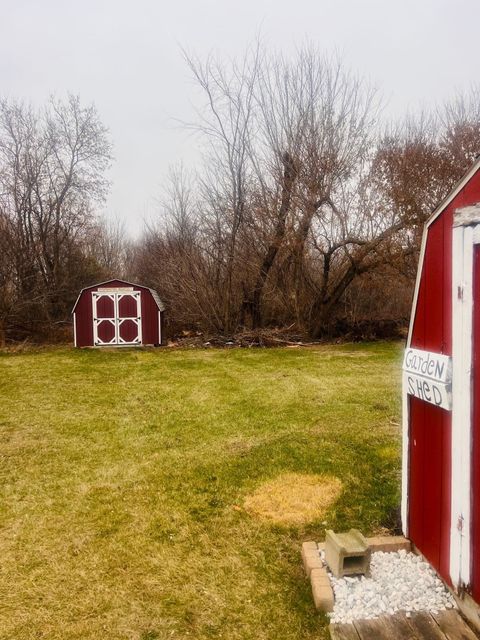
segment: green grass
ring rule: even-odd
[[[296,640],[326,637],[326,619],[316,614],[300,562],[300,543],[307,539],[322,539],[326,527],[339,529],[356,526],[368,534],[386,525],[399,500],[400,452],[399,410],[400,344],[383,343],[298,349],[242,350],[93,350],[49,349],[0,356],[0,479],[0,638],[139,640],[196,638]],[[327,514],[302,527],[272,525],[247,513],[242,507],[244,498],[267,480],[287,472],[329,474],[341,479],[345,491]]]

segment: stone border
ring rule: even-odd
[[[334,602],[334,594],[326,568],[319,554],[324,550],[324,543],[317,543],[313,541],[307,541],[302,544],[302,549],[301,553],[304,567],[307,576],[310,580],[313,597],[316,609],[326,612],[333,612]],[[372,553],[381,551],[384,552],[395,552],[400,550],[404,550],[408,552],[412,550],[411,542],[403,536],[378,536],[376,537],[367,538],[368,543]]]
[[[311,541],[302,543],[302,557],[305,570],[307,576],[310,580],[313,598],[316,609],[326,612],[333,612],[334,602],[334,593],[325,567],[320,556],[320,552],[324,549],[324,543],[318,543]]]

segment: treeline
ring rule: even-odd
[[[100,222],[94,211],[108,191],[105,172],[111,160],[111,142],[93,107],[83,108],[76,97],[62,103],[54,100],[41,112],[7,101],[0,104],[0,318],[7,339],[51,339],[69,320],[69,312],[80,287],[115,275],[156,287],[167,306],[171,332],[189,329],[225,335],[272,326],[291,327],[314,338],[348,332],[360,327],[371,333],[404,323],[408,317],[423,222],[473,161],[480,150],[480,92],[476,88],[432,112],[406,118],[396,124],[382,125],[380,96],[367,82],[349,72],[338,59],[325,57],[310,47],[289,60],[256,48],[239,61],[223,64],[212,58],[203,61],[185,56],[200,95],[196,122],[188,124],[202,150],[201,167],[194,173],[181,167],[172,169],[156,222],[148,224],[140,241],[131,243],[120,228]]]
[[[376,90],[344,68],[340,61],[306,48],[293,60],[267,55],[257,48],[240,61],[225,65],[211,58],[205,62],[186,57],[203,99],[196,122],[191,126],[203,148],[202,170],[192,176],[181,169],[173,171],[160,222],[147,232],[136,253],[136,272],[160,290],[179,326],[197,326],[227,335],[243,327],[254,328],[272,325],[294,326],[314,337],[346,331],[354,325],[380,326],[384,322],[405,322],[408,317],[423,222],[480,152],[480,95],[477,89],[438,110],[385,127],[381,123],[381,102]]]
[[[123,271],[126,263],[124,257],[128,245],[118,231],[99,219],[95,212],[96,206],[105,200],[109,186],[105,173],[111,162],[111,141],[93,106],[83,107],[78,97],[70,96],[66,101],[52,100],[40,111],[22,103],[6,100],[0,101],[0,341],[19,340],[47,341],[69,336],[71,327],[70,311],[80,288],[91,282],[108,277],[114,272]]]

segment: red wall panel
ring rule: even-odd
[[[148,289],[144,289],[142,293],[142,338],[144,344],[159,344],[159,311],[157,306],[153,297]]]
[[[119,280],[113,280],[108,282],[91,286],[82,292],[75,310],[76,332],[76,342],[78,347],[94,346],[93,325],[92,292],[104,287],[113,288],[131,286],[130,283]],[[146,345],[152,345],[159,344],[159,311],[156,303],[149,289],[145,287],[134,285],[134,291],[141,291],[142,333],[142,343]]]
[[[445,579],[449,581],[449,554],[451,482],[451,413],[415,398],[410,398],[409,481],[409,535],[412,540]],[[457,208],[480,202],[480,175],[478,171],[439,217],[429,227],[414,319],[411,343],[411,347],[452,355],[452,301],[451,297],[452,261],[452,229],[453,213]]]
[[[93,346],[94,342],[93,331],[93,317],[91,289],[82,292],[75,310],[76,334],[76,346],[80,347]]]
[[[451,413],[415,398],[410,398],[410,451],[409,484],[410,489],[409,520],[410,537],[432,564],[444,577],[448,577],[450,503],[450,451],[448,446],[451,430]],[[447,245],[451,242],[451,232],[445,228],[444,217],[440,216],[429,229],[422,270],[422,276],[411,346],[440,353],[449,353],[448,348],[451,344],[451,336],[446,337],[451,330],[451,322],[446,322],[445,317],[451,306],[451,270],[445,269],[446,262],[445,257],[448,253]]]

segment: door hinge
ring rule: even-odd
[[[463,294],[464,290],[463,285],[459,285],[457,288],[457,296],[458,300],[463,300]]]
[[[460,515],[457,522],[457,529],[462,535],[463,533],[464,523],[464,519],[463,515]]]

